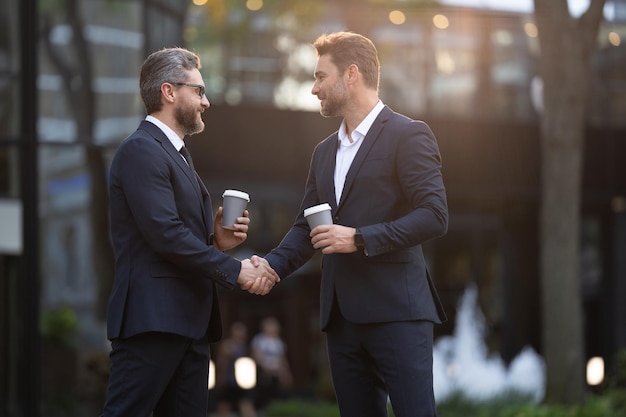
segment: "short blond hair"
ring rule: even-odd
[[[364,36],[356,33],[343,31],[320,35],[313,44],[318,56],[328,55],[341,73],[344,73],[347,68],[353,64],[357,65],[361,74],[362,74],[365,85],[378,91],[380,74],[380,65],[377,50],[372,41]]]

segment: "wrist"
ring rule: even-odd
[[[359,229],[357,228],[353,237],[354,241],[354,244],[357,249],[357,251],[365,251],[365,243],[362,235]]]
[[[221,251],[221,249],[218,242],[218,239],[217,239],[215,234],[213,233],[212,232],[209,236],[209,244],[213,246],[217,249]]]

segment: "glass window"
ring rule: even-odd
[[[111,2],[96,0],[86,0],[75,4],[82,21],[70,22],[73,15],[64,8],[41,8],[41,21],[50,22],[49,36],[39,47],[39,71],[37,76],[39,115],[37,122],[39,139],[38,160],[41,283],[40,290],[42,372],[41,377],[41,400],[44,413],[70,415],[78,413],[99,414],[102,410],[106,388],[108,365],[108,344],[106,339],[104,314],[113,276],[113,262],[108,228],[107,169],[117,144],[136,129],[145,112],[139,94],[139,69],[144,59],[143,2]],[[75,23],[82,26],[83,39],[72,32]]]

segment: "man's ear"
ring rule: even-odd
[[[161,86],[161,92],[162,96],[165,100],[169,102],[173,102],[174,98],[174,92],[175,90],[171,83],[163,83]]]
[[[355,64],[351,64],[346,70],[347,80],[350,84],[354,82],[358,79],[360,74],[358,66]]]

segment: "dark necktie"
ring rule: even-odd
[[[185,159],[191,170],[192,175],[196,180],[196,184],[197,190],[205,201],[209,196],[205,187],[196,173],[191,155],[187,148],[184,145],[179,151]],[[202,208],[203,219],[205,222],[205,228],[207,224],[206,222],[205,209],[203,205]],[[206,240],[210,243],[210,238],[207,231]],[[210,208],[210,197],[207,202]]]
[[[179,152],[181,153],[187,162],[189,166],[194,174],[195,176],[195,170],[192,158],[191,159],[191,155],[187,148],[184,145],[180,150]]]
[[[204,188],[195,170],[195,169],[191,155],[187,148],[184,145],[179,151],[181,154],[185,159],[191,170],[192,177],[196,178],[196,182],[201,192]]]

